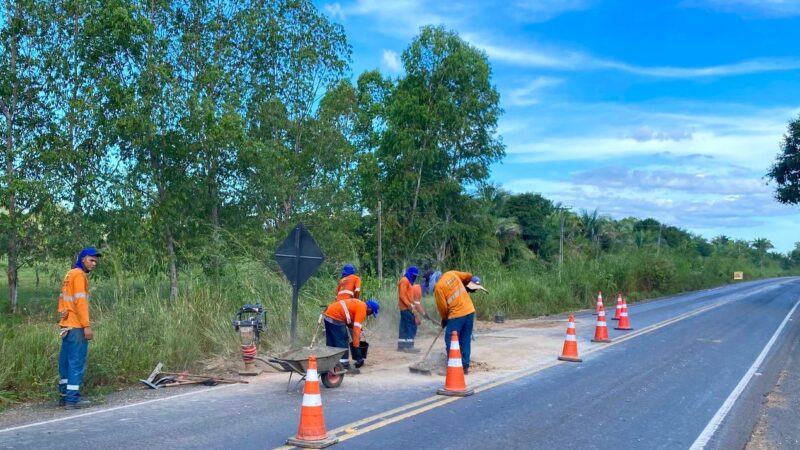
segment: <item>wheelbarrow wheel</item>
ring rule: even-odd
[[[321,374],[321,380],[323,385],[327,388],[334,388],[338,387],[342,384],[345,374],[345,370],[341,364],[337,364],[332,370]]]

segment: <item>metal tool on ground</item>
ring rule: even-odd
[[[261,372],[255,365],[255,357],[257,354],[257,343],[260,339],[260,335],[264,328],[266,321],[266,314],[262,305],[258,303],[254,304],[247,304],[241,307],[237,314],[232,320],[232,324],[237,332],[239,332],[241,340],[241,352],[245,368],[239,371],[239,375],[253,376],[257,375]]]
[[[419,361],[409,366],[409,371],[412,373],[417,373],[427,375],[431,375],[433,369],[427,361],[429,355],[434,345],[437,341],[444,331],[444,328],[440,328],[440,330],[435,337],[431,343],[423,358]]]
[[[190,384],[203,384],[212,386],[221,383],[242,383],[247,384],[247,381],[209,375],[203,374],[193,374],[186,372],[162,372],[163,364],[159,362],[154,369],[146,379],[139,380],[151,389],[158,389],[162,387],[173,386],[180,386]]]

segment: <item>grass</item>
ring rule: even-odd
[[[239,340],[229,321],[243,304],[261,302],[267,313],[267,327],[258,350],[263,354],[289,347],[291,289],[284,279],[255,261],[240,260],[226,266],[216,284],[199,268],[189,268],[180,274],[179,298],[174,302],[168,300],[169,286],[165,280],[154,281],[146,276],[114,270],[113,262],[91,276],[92,295],[91,312],[96,338],[91,344],[85,383],[89,395],[102,393],[112,388],[137,383],[161,360],[170,369],[197,369],[212,360],[238,361]],[[618,292],[626,293],[630,301],[729,283],[733,270],[744,270],[748,279],[786,275],[778,266],[768,264],[762,269],[748,260],[716,257],[688,259],[678,254],[639,250],[624,254],[607,254],[592,260],[580,258],[568,259],[561,268],[534,261],[509,268],[493,265],[461,268],[480,274],[491,293],[473,296],[480,319],[490,319],[499,311],[509,318],[520,318],[565,312],[593,307],[597,292],[601,290],[610,298]],[[0,408],[11,403],[54,397],[59,346],[55,305],[59,284],[68,264],[53,263],[39,268],[40,284],[36,285],[34,270],[21,271],[18,314],[0,310]],[[397,325],[396,289],[394,278],[381,284],[376,279],[364,278],[364,297],[376,297],[382,304],[380,319],[367,323],[370,339],[396,339]],[[298,321],[299,342],[309,342],[315,329],[320,305],[329,303],[336,284],[335,277],[313,277],[302,290]],[[423,301],[433,317],[437,316],[432,298],[428,297]],[[4,282],[0,288],[7,292]]]

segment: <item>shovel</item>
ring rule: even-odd
[[[432,372],[430,367],[425,366],[425,362],[431,351],[434,345],[438,340],[443,333],[445,328],[441,328],[437,335],[431,343],[422,360],[409,366],[410,373],[417,373],[431,376]]]

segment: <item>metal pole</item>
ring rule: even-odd
[[[293,281],[292,279],[293,289],[291,313],[290,338],[293,346],[296,342],[297,322],[299,295],[299,288],[298,284],[300,255],[300,237],[301,235],[299,225],[295,229],[295,240],[294,244],[295,256],[295,276]]]
[[[377,209],[378,217],[377,231],[378,237],[377,249],[378,259],[378,278],[382,283],[383,277],[382,250],[382,212],[381,201],[378,201],[378,205]]]
[[[560,211],[560,232],[559,255],[559,263],[558,274],[559,284],[561,281],[561,276],[563,261],[563,255],[564,233],[564,210],[563,207]]]

